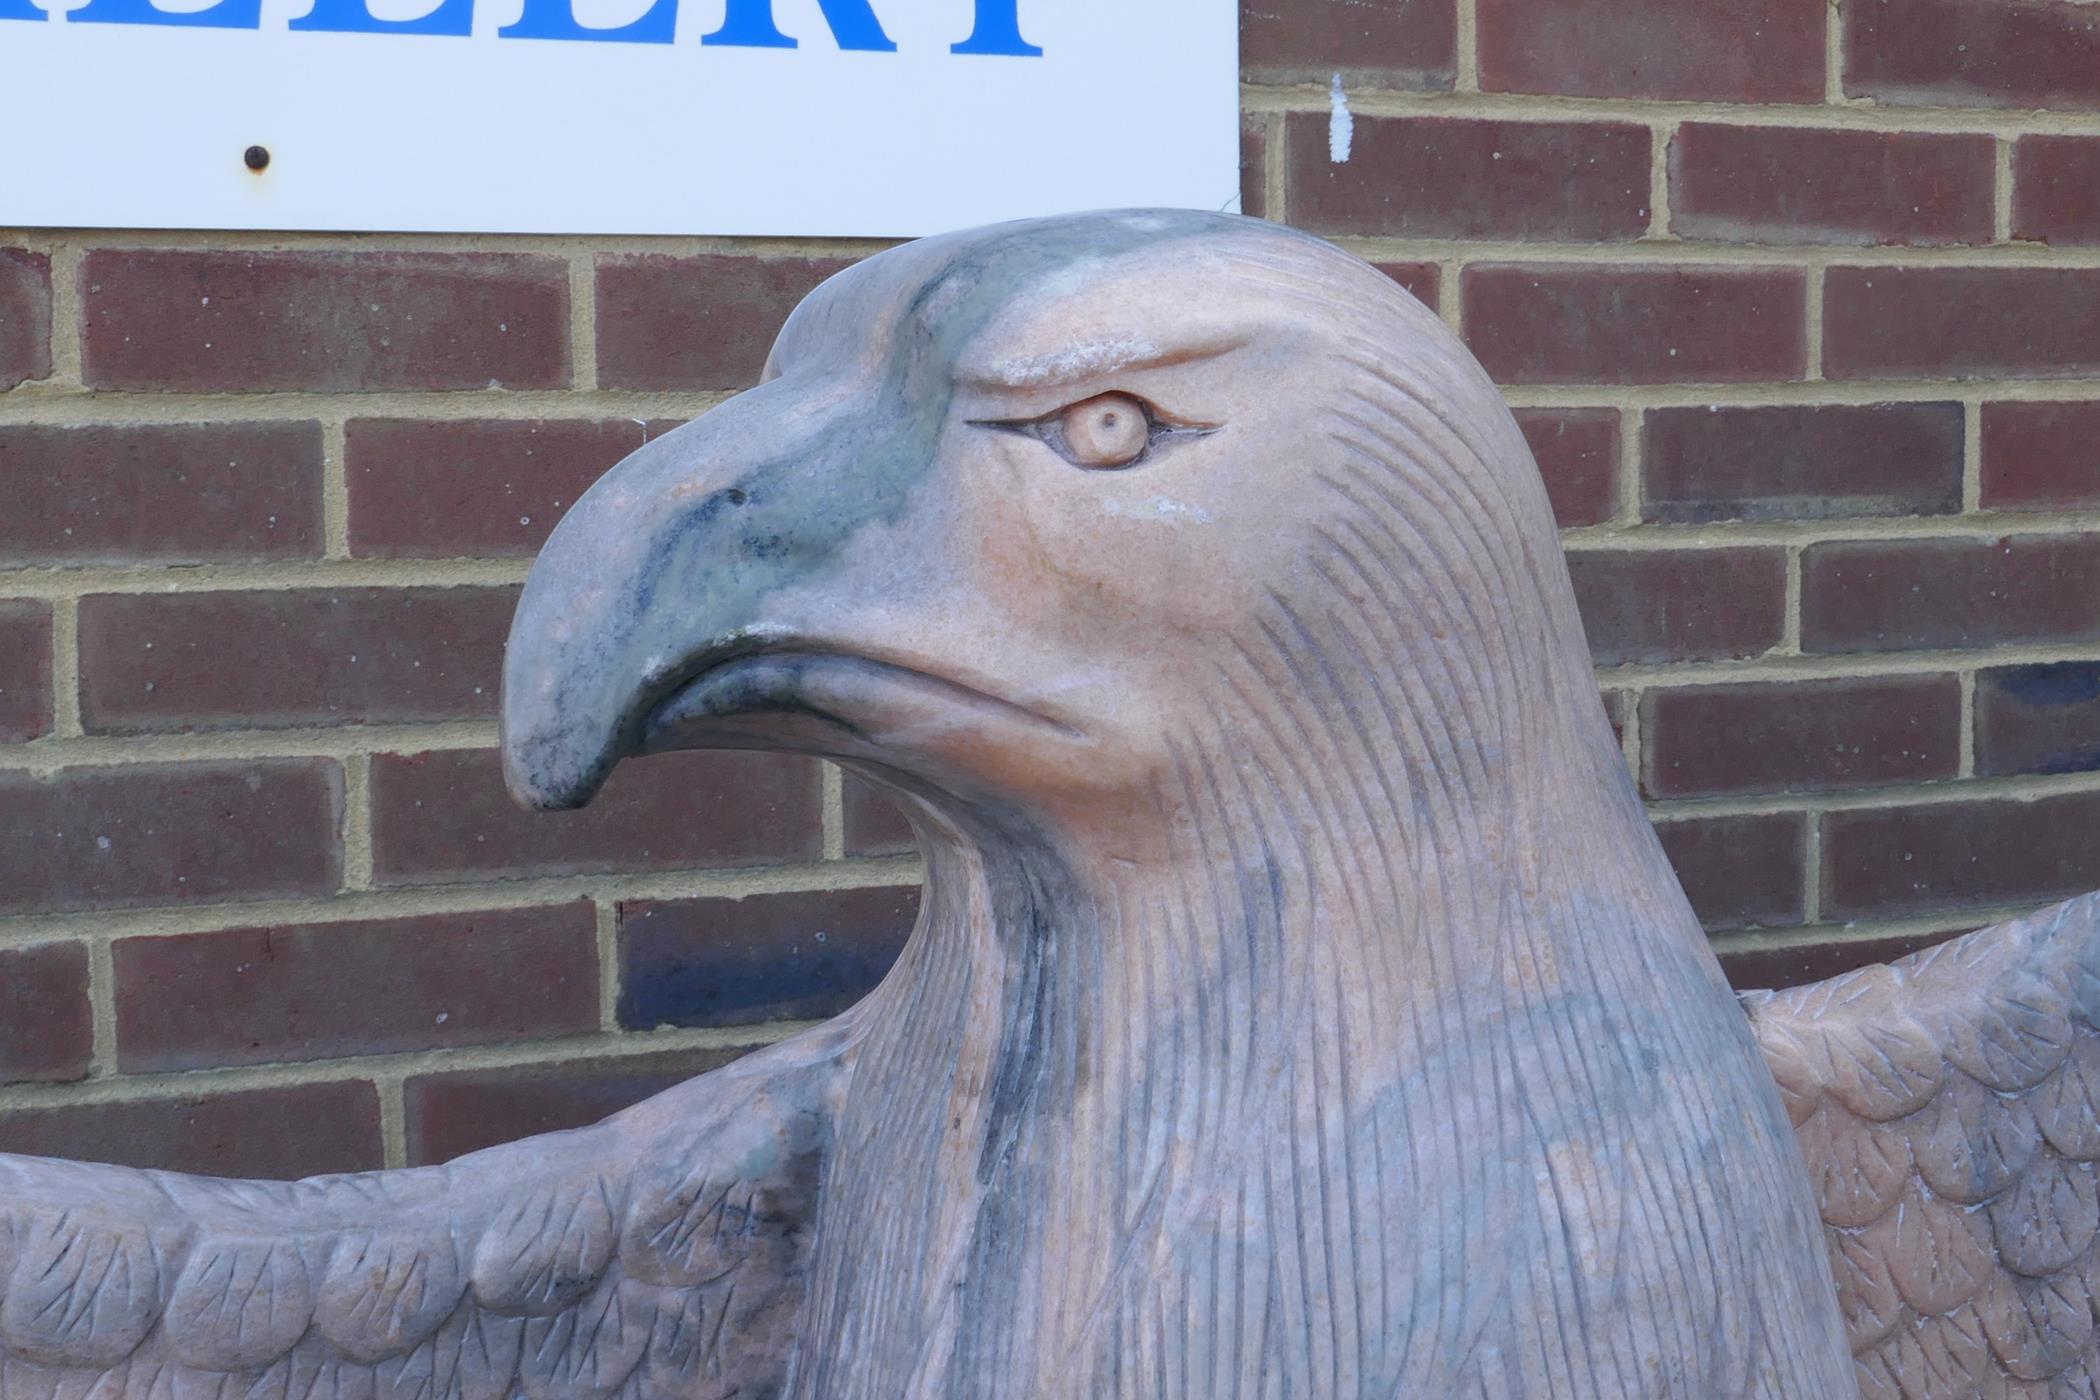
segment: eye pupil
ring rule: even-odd
[[[1076,404],[1063,411],[1060,425],[1066,447],[1077,464],[1094,468],[1110,468],[1128,465],[1143,454],[1150,436],[1149,420],[1140,403],[1126,395],[1110,393]]]

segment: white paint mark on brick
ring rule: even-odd
[[[1340,74],[1336,71],[1333,75],[1330,92],[1331,108],[1329,138],[1330,159],[1334,163],[1345,163],[1349,160],[1353,138],[1353,117],[1349,109]]]

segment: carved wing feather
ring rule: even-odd
[[[770,1395],[780,1389],[829,1129],[837,1034],[829,1029],[771,1049],[679,1087],[594,1127],[497,1148],[438,1167],[277,1183],[223,1181],[0,1155],[0,1395],[10,1400],[629,1400]]]
[[[1867,968],[1820,984],[1743,998],[1807,1158],[1864,1397],[1936,1400],[1988,1396],[2100,1397],[2100,1052],[2100,893],[1959,938],[1886,966]]]

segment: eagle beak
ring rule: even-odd
[[[761,648],[776,633],[763,621],[770,595],[821,575],[846,526],[837,516],[809,511],[838,434],[777,381],[747,393],[631,454],[586,492],[556,528],[528,575],[507,642],[502,685],[502,748],[507,785],[520,804],[539,809],[579,808],[591,799],[621,758],[640,750],[649,717],[658,704],[716,662]]]

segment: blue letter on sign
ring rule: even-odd
[[[0,0],[0,20],[20,20],[43,21],[48,19],[48,13],[32,4],[27,0]]]
[[[287,28],[298,31],[466,36],[471,34],[473,0],[442,0],[430,13],[414,19],[397,21],[380,19],[372,15],[365,0],[316,0],[308,15],[291,20]]]
[[[1041,56],[1044,50],[1026,42],[1019,33],[1017,13],[1019,0],[976,0],[976,17],[974,31],[967,40],[951,46],[951,53],[1025,56]]]
[[[772,0],[728,0],[722,26],[701,39],[702,44],[776,48],[796,48],[797,40],[780,32],[772,18]],[[896,45],[882,29],[867,0],[818,0],[819,6],[841,50],[895,52]]]
[[[158,9],[148,0],[91,0],[87,6],[68,15],[71,23],[106,23],[240,29],[259,29],[261,0],[220,0],[203,10],[177,13]]]
[[[655,0],[645,12],[629,24],[615,28],[593,29],[578,24],[574,17],[572,0],[527,0],[520,18],[516,23],[497,30],[499,38],[523,38],[606,41],[669,44],[673,39],[676,14],[676,0]]]

